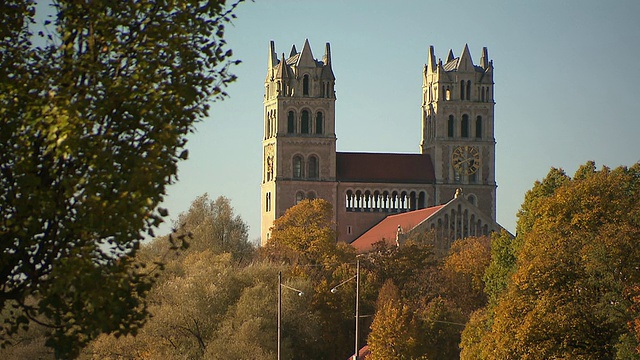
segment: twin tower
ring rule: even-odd
[[[462,188],[466,199],[495,222],[496,206],[493,63],[488,58],[487,48],[483,48],[479,64],[474,64],[467,45],[458,58],[450,49],[445,61],[436,58],[431,45],[423,71],[420,154],[337,152],[335,128],[335,76],[332,69],[331,49],[328,42],[321,60],[315,59],[307,39],[299,52],[294,45],[288,55],[276,53],[274,41],[270,42],[264,100],[263,166],[261,186],[262,221],[261,226],[261,241],[263,245],[268,241],[273,221],[288,209],[304,199],[323,198],[333,205],[338,241],[351,242],[388,215],[421,209],[446,203],[454,197],[457,189]]]

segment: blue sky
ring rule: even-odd
[[[260,191],[263,125],[263,95],[269,40],[275,41],[277,53],[288,53],[294,43],[299,50],[308,37],[315,58],[322,58],[325,42],[331,42],[333,70],[336,76],[336,127],[338,151],[418,152],[420,139],[421,74],[429,46],[434,45],[437,58],[445,58],[450,47],[458,57],[465,44],[469,45],[474,62],[478,63],[482,46],[488,47],[489,58],[494,60],[497,205],[498,222],[511,231],[515,231],[516,215],[526,191],[552,167],[562,167],[572,176],[579,165],[593,159],[599,166],[629,166],[640,160],[640,20],[640,0],[596,1],[588,0],[490,1],[372,1],[360,0],[338,1],[258,0],[241,4],[236,13],[238,17],[227,30],[226,38],[236,57],[244,62],[234,69],[240,79],[228,88],[230,98],[213,104],[210,117],[197,125],[197,132],[189,136],[190,159],[180,164],[178,182],[170,187],[164,206],[168,207],[171,219],[189,208],[191,201],[206,192],[211,198],[225,195],[250,227],[250,240],[258,239],[260,230]]]

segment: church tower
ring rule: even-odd
[[[335,78],[331,65],[330,44],[326,44],[325,53],[321,61],[314,59],[308,39],[300,52],[293,46],[288,57],[283,54],[278,58],[274,42],[270,42],[268,58],[268,72],[265,81],[264,110],[263,165],[261,189],[262,200],[261,243],[265,244],[270,236],[269,231],[275,219],[303,199],[320,197],[335,204],[336,196],[335,181],[336,175],[335,94],[334,90]]]
[[[442,203],[454,197],[457,188],[463,188],[466,198],[495,220],[496,216],[495,149],[494,126],[494,103],[493,62],[489,60],[487,48],[483,48],[479,66],[474,64],[467,45],[459,57],[455,57],[451,49],[444,63],[440,59],[436,62],[433,45],[429,49],[428,59],[423,72],[422,128],[421,153],[430,155],[434,165],[436,188],[436,203]]]

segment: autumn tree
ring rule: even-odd
[[[289,292],[283,292],[282,359],[294,359],[294,354],[308,358],[313,357],[324,344],[317,340],[320,336],[320,317],[314,312],[313,286],[308,278],[292,276],[290,267],[271,263],[255,257],[256,253],[247,239],[247,226],[239,215],[235,214],[229,200],[223,196],[211,201],[206,194],[195,199],[187,212],[179,215],[176,234],[191,233],[189,248],[167,253],[168,242],[158,239],[143,247],[137,257],[149,264],[162,263],[164,268],[148,295],[150,319],[135,337],[104,335],[91,343],[82,355],[88,359],[120,359],[122,355],[151,359],[195,358],[200,359],[269,359],[275,357],[277,320],[276,315],[278,272],[283,272],[286,283],[305,292],[305,297]]]
[[[477,314],[473,314],[470,318],[466,328],[462,335],[462,358],[474,358],[480,353],[479,348],[493,349],[494,344],[486,344],[490,337],[483,338],[487,324],[492,322],[496,305],[499,297],[505,292],[517,267],[517,256],[522,246],[524,235],[530,231],[536,219],[539,215],[537,206],[553,195],[557,188],[571,180],[562,169],[552,168],[543,180],[535,182],[533,187],[525,194],[523,204],[518,212],[517,235],[514,239],[508,232],[495,233],[491,235],[491,259],[483,276],[484,287],[489,303],[486,308],[479,310]]]
[[[634,350],[640,354],[640,285],[635,285],[629,289],[629,293],[632,303],[631,311],[632,315],[632,319],[630,320],[629,325],[631,329],[633,334],[635,334],[636,342],[637,346]]]
[[[491,251],[490,261],[483,275],[484,291],[492,305],[495,304],[499,295],[505,291],[510,280],[510,277],[515,270],[516,266],[516,255],[517,249],[513,237],[505,231],[498,234],[492,234],[491,238],[490,253]]]
[[[450,253],[444,260],[442,267],[446,297],[455,303],[457,308],[461,310],[464,314],[468,316],[474,311],[486,305],[487,299],[483,278],[491,259],[491,239],[488,237],[471,237],[455,241],[452,245]]]
[[[518,226],[523,229],[518,250],[515,269],[504,292],[498,296],[497,303],[484,315],[486,332],[479,337],[480,344],[470,341],[462,342],[483,352],[474,354],[462,351],[471,358],[509,358],[532,359],[565,358],[598,359],[614,359],[637,345],[628,325],[633,318],[629,291],[640,282],[640,274],[637,268],[640,258],[637,242],[640,234],[640,163],[629,168],[621,167],[612,170],[605,167],[597,171],[594,163],[588,163],[579,169],[573,179],[565,179],[551,190],[543,194],[544,201],[533,201],[527,204],[526,221]],[[482,329],[482,320],[473,324],[475,329]],[[467,334],[478,334],[470,330]]]
[[[442,257],[434,254],[431,240],[426,233],[407,241],[399,247],[394,246],[390,247],[381,242],[374,247],[374,251],[365,257],[365,265],[371,273],[371,281],[383,283],[368,341],[374,358],[421,359],[457,359],[459,355],[458,345],[462,329],[469,312],[484,304],[484,295],[482,291],[482,275],[489,259],[488,238],[471,238],[455,242],[449,255]],[[397,298],[383,306],[384,301],[389,283],[397,284]]]
[[[536,181],[533,186],[525,195],[524,200],[517,214],[518,219],[516,233],[521,236],[525,234],[531,230],[538,215],[538,206],[547,199],[555,194],[556,190],[570,181],[564,170],[552,167],[546,177],[541,181]]]
[[[404,304],[398,289],[394,284],[392,280],[387,280],[382,287],[380,291],[376,306],[376,315],[371,326],[371,331],[368,337],[367,342],[371,351],[371,360],[396,360],[413,358],[418,337],[417,326],[412,320],[411,311],[409,307]]]
[[[166,211],[158,207],[166,193],[166,186],[176,180],[178,161],[186,158],[186,135],[193,131],[195,123],[207,116],[211,100],[225,97],[224,87],[236,78],[229,72],[231,52],[224,41],[224,31],[236,4],[226,7],[224,1],[176,1],[164,3],[153,1],[98,1],[84,2],[57,0],[51,2],[53,16],[42,24],[36,24],[35,3],[31,1],[9,0],[0,4],[0,165],[0,242],[2,246],[0,269],[0,309],[12,309],[3,322],[2,341],[37,318],[50,327],[51,335],[47,342],[60,357],[73,357],[82,345],[101,332],[134,333],[145,318],[144,297],[149,288],[149,281],[131,260],[144,236],[160,224]]]
[[[286,211],[284,215],[274,221],[270,238],[261,252],[266,258],[278,263],[284,263],[290,266],[289,275],[307,279],[313,284],[313,304],[312,311],[320,315],[318,321],[322,329],[320,341],[322,345],[314,355],[315,359],[332,359],[346,357],[353,353],[354,335],[354,315],[355,281],[349,279],[355,275],[356,269],[355,251],[350,245],[336,242],[335,226],[333,219],[332,205],[323,199],[304,200]],[[372,314],[376,290],[368,285],[367,274],[364,268],[361,272],[361,294],[360,301],[362,313]],[[346,280],[346,284],[333,294],[330,289]],[[364,341],[366,335],[363,331],[360,343]]]
[[[287,210],[284,215],[276,219],[271,230],[271,235],[265,247],[265,253],[272,259],[284,260],[294,265],[311,265],[330,264],[342,262],[353,255],[353,251],[344,244],[336,244],[336,238],[335,225],[332,220],[333,216],[332,205],[323,199],[316,199],[312,200],[304,200],[295,206]]]
[[[248,239],[248,227],[240,215],[236,214],[228,198],[221,196],[214,200],[210,199],[207,193],[195,199],[187,212],[180,214],[176,222],[177,234],[190,234],[189,247],[188,251],[197,252],[207,249],[217,253],[229,252],[235,260],[239,260],[243,257],[250,256],[253,250],[253,246]]]

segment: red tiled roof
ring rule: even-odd
[[[426,154],[403,154],[381,153],[361,153],[339,152],[336,155],[336,176],[338,181],[365,182],[410,183],[433,183],[435,179],[434,169],[430,156]]]
[[[365,252],[372,249],[373,244],[383,239],[389,245],[394,245],[398,228],[400,225],[404,233],[406,233],[427,219],[447,204],[418,210],[388,216],[367,231],[351,243],[357,252]]]

